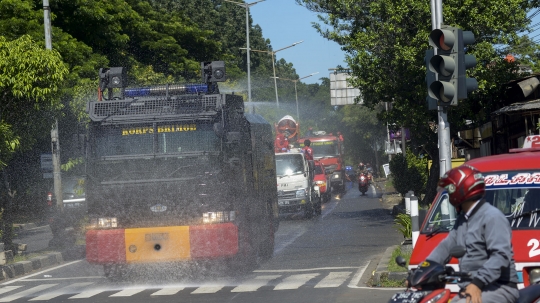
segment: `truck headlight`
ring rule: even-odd
[[[219,211],[217,212],[207,212],[203,213],[203,223],[206,224],[220,223],[231,222],[235,220],[235,211]]]
[[[90,223],[89,227],[92,228],[114,228],[118,227],[118,221],[116,217],[105,217],[101,218],[94,218],[90,219]]]
[[[324,181],[317,181],[314,183],[320,186],[325,186],[326,184],[326,182]]]
[[[307,194],[306,189],[298,189],[296,192],[296,198],[303,198],[307,196]]]

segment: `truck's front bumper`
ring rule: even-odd
[[[287,199],[278,199],[279,212],[282,213],[290,213],[299,211],[303,209],[307,203],[308,201],[307,197],[303,198]]]

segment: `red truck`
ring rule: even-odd
[[[300,147],[304,147],[304,140],[308,139],[312,142],[310,146],[313,150],[314,154],[314,159],[320,161],[324,167],[326,172],[330,177],[331,188],[335,191],[345,191],[345,182],[346,178],[344,160],[344,151],[343,136],[338,132],[336,136],[331,133],[328,134],[324,131],[314,131],[309,136],[305,136],[299,139],[298,142]]]

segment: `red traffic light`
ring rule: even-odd
[[[429,40],[429,44],[437,48],[442,50],[447,51],[451,50],[455,44],[456,38],[454,31],[442,29],[435,29],[430,33]]]

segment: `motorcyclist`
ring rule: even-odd
[[[307,160],[314,160],[313,157],[313,149],[309,146],[311,145],[311,141],[309,139],[305,139],[307,140],[304,140],[304,146],[302,149],[302,151],[305,155]]]
[[[445,239],[432,251],[426,260],[443,264],[449,256],[451,248],[457,246],[467,247],[465,255],[459,259],[460,270],[472,273],[472,280],[459,282],[461,289],[459,293],[451,302],[456,303],[511,303],[516,302],[519,296],[517,285],[518,281],[511,242],[512,231],[508,220],[500,210],[485,201],[485,187],[483,175],[476,168],[466,165],[462,165],[447,172],[439,181],[439,188],[447,191],[450,203],[457,209],[460,215],[456,220],[453,228]]]

